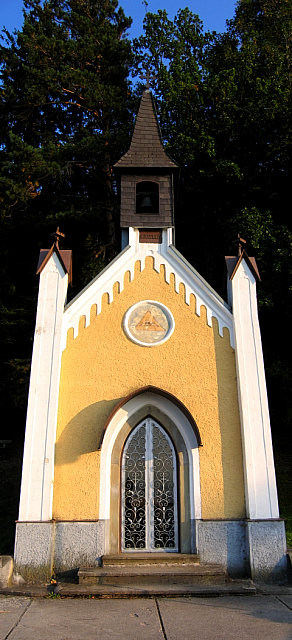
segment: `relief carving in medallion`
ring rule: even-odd
[[[124,320],[124,329],[129,338],[133,341],[144,346],[153,346],[166,341],[170,336],[174,329],[174,319],[169,309],[161,303],[155,301],[145,300],[134,305],[126,312]]]

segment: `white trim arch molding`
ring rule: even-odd
[[[114,477],[113,462],[120,455],[125,440],[130,431],[139,421],[143,417],[149,415],[161,421],[163,425],[177,431],[177,441],[181,442],[181,449],[184,453],[177,454],[185,457],[184,465],[188,467],[187,484],[184,488],[184,496],[188,504],[181,505],[181,509],[187,509],[192,530],[189,536],[189,552],[196,553],[195,530],[195,521],[201,519],[201,501],[200,482],[199,449],[200,441],[195,432],[194,427],[182,405],[165,392],[144,390],[137,391],[137,394],[125,400],[124,405],[119,405],[110,418],[102,440],[100,462],[100,498],[99,519],[104,521],[105,527],[105,553],[111,553],[115,551],[111,546],[113,536],[111,519],[119,510],[117,502],[113,511],[113,486],[115,486],[115,497],[117,493],[116,481],[118,476]],[[118,456],[116,452],[118,446]]]

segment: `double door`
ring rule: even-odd
[[[152,417],[146,417],[133,431],[128,438],[123,452],[122,463],[122,537],[121,545],[123,551],[138,551],[142,552],[169,551],[178,551],[178,524],[176,456],[172,442],[165,430]]]

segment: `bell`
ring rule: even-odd
[[[151,209],[153,205],[151,198],[149,195],[145,195],[142,200],[141,204],[141,208],[144,209]]]

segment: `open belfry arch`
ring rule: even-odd
[[[41,251],[38,269],[40,281],[28,407],[19,516],[16,528],[15,566],[25,579],[47,579],[52,573],[93,566],[104,556],[128,552],[198,554],[202,563],[218,562],[234,576],[250,575],[257,579],[282,579],[286,572],[285,527],[279,516],[267,396],[256,297],[257,265],[240,244],[238,256],[227,257],[228,302],[224,301],[174,247],[174,187],[179,166],[163,149],[153,98],[148,88],[142,97],[129,150],[114,166],[121,184],[122,252],[67,305],[66,299],[71,270],[71,252],[59,249],[59,229],[51,249]]]

